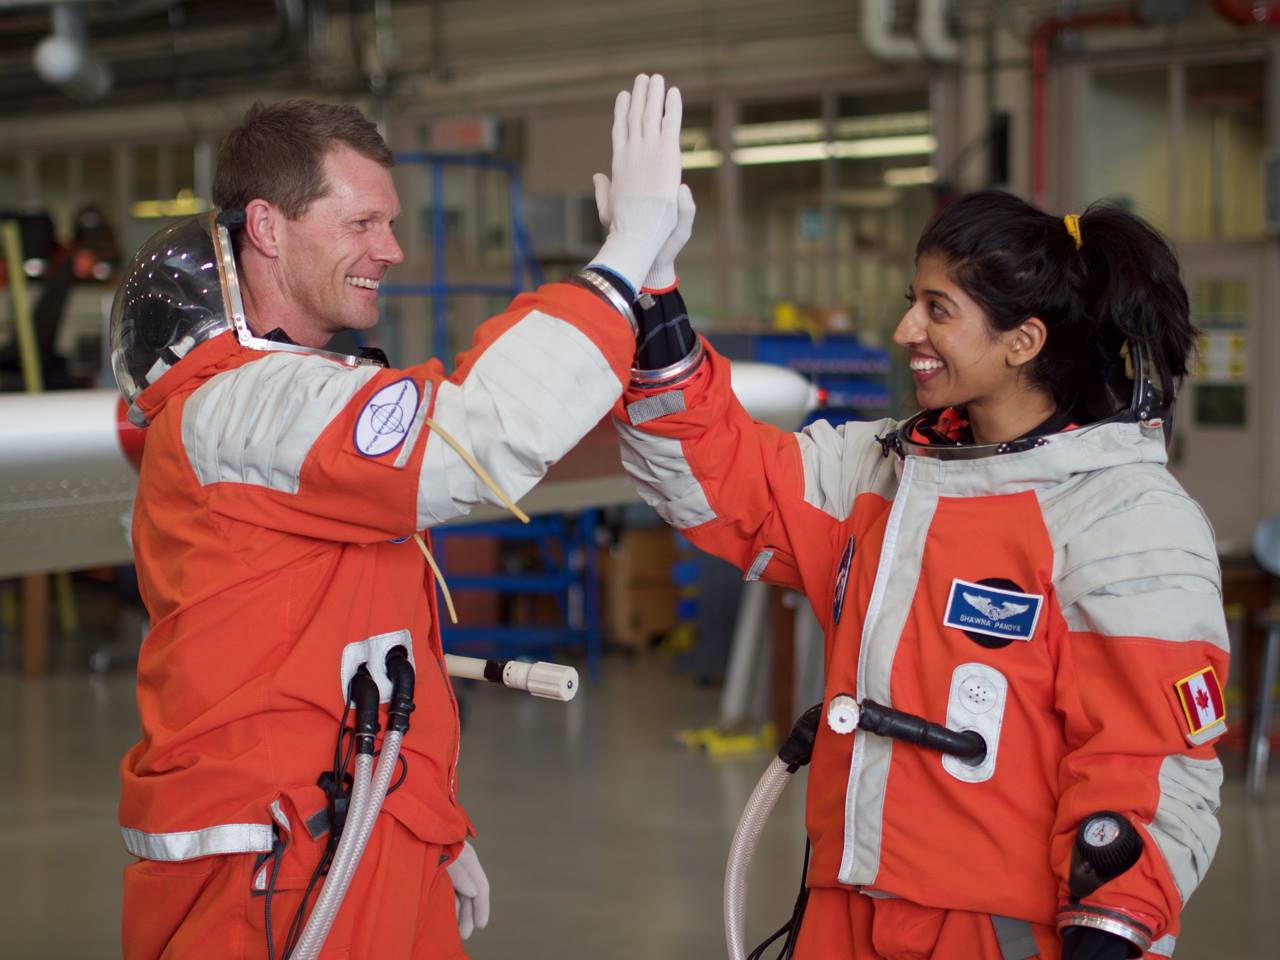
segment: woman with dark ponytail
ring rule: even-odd
[[[646,501],[694,542],[758,579],[803,592],[826,629],[824,704],[809,776],[807,905],[785,953],[800,959],[1105,960],[1172,954],[1183,904],[1204,876],[1216,848],[1219,766],[1212,743],[1226,730],[1221,692],[1229,656],[1214,538],[1203,513],[1166,470],[1166,432],[1195,337],[1175,256],[1158,233],[1136,216],[1106,203],[1063,218],[1046,214],[1007,193],[983,192],[963,197],[939,213],[919,241],[908,307],[893,337],[907,351],[921,412],[903,422],[815,424],[793,435],[753,422],[732,395],[728,364],[705,342],[687,354],[648,358],[657,370],[638,371],[617,418],[625,462]],[[640,320],[644,338],[683,315],[678,289],[666,288]],[[965,756],[946,754],[907,729],[920,721],[964,732]]]

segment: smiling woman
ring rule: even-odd
[[[1186,298],[1170,248],[1147,224],[1115,207],[1096,205],[1065,222],[1004,193],[965,196],[937,215],[919,241],[908,307],[893,338],[907,350],[922,412],[904,422],[816,424],[791,436],[752,421],[732,397],[725,363],[710,346],[670,396],[634,385],[627,395],[623,460],[644,498],[692,541],[758,579],[803,592],[825,625],[824,717],[813,747],[807,821],[812,857],[792,928],[796,960],[837,956],[1005,959],[1032,953],[1048,960],[1108,960],[1172,953],[1183,903],[1203,877],[1216,845],[1219,765],[1211,745],[1226,728],[1221,713],[1196,722],[1183,707],[1190,678],[1203,679],[1210,701],[1218,704],[1228,658],[1214,537],[1201,511],[1165,469],[1165,429],[1194,338]],[[1144,840],[1133,861],[1103,882],[1081,883],[1077,828],[1104,815],[1127,822]],[[977,732],[985,746],[976,762],[939,754],[880,725],[847,723],[856,706],[891,709],[907,726]]]

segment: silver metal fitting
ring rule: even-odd
[[[631,386],[641,389],[649,389],[673,386],[686,379],[694,373],[702,361],[704,354],[703,342],[699,336],[691,351],[683,358],[667,367],[655,370],[643,370],[633,369],[631,373]]]
[[[584,268],[573,277],[574,281],[591,289],[608,302],[627,320],[631,329],[633,336],[638,336],[639,330],[638,322],[631,305],[621,295],[614,286],[598,273],[588,268]]]
[[[1148,952],[1152,943],[1151,931],[1143,925],[1128,919],[1115,911],[1079,904],[1064,910],[1058,914],[1057,927],[1060,934],[1068,927],[1075,926],[1097,929],[1122,938],[1138,947],[1141,955]]]

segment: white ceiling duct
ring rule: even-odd
[[[53,33],[38,44],[33,56],[36,73],[44,80],[62,90],[74,99],[88,101],[100,99],[112,88],[111,68],[91,50],[88,43],[88,34],[81,11],[66,4],[57,4],[52,9]]]
[[[955,62],[959,56],[958,44],[947,28],[948,0],[919,0],[918,6],[915,38],[892,32],[893,0],[862,0],[861,11],[862,40],[871,54],[883,61],[915,62],[926,58],[936,62]]]
[[[920,0],[916,28],[916,36],[920,49],[928,60],[943,62],[956,62],[959,58],[959,47],[954,37],[950,34],[946,23],[948,8],[947,0]]]
[[[861,11],[861,36],[864,44],[872,55],[881,60],[890,61],[919,61],[923,57],[915,39],[892,33],[891,26],[893,0],[862,0]]]

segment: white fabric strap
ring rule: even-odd
[[[269,824],[225,824],[196,830],[166,833],[148,833],[129,827],[121,827],[125,848],[130,854],[144,859],[160,861],[183,861],[212,855],[253,852],[270,852],[273,842],[273,827]]]

